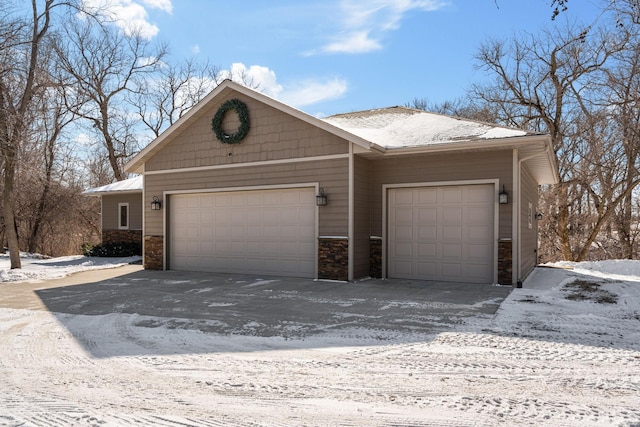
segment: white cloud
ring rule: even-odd
[[[382,49],[381,41],[385,33],[398,29],[402,20],[407,13],[413,10],[426,11],[436,11],[447,4],[441,0],[340,0],[339,6],[342,18],[339,29],[331,42],[320,49],[307,53],[311,55],[321,52],[326,53],[364,53]]]
[[[233,63],[229,70],[224,70],[220,73],[222,78],[227,78],[255,89],[273,98],[295,107],[301,107],[340,97],[348,90],[347,82],[343,79],[335,78],[320,80],[308,79],[285,85],[279,83],[275,72],[267,67],[256,65],[247,66],[241,63]]]
[[[150,39],[158,35],[159,29],[156,25],[149,22],[146,7],[159,9],[168,13],[172,13],[172,5],[171,0],[141,0],[142,3],[132,0],[83,0],[83,6],[87,11],[100,14],[111,20],[128,35],[136,33],[145,38]]]
[[[347,82],[343,79],[336,78],[332,78],[327,80],[321,81],[308,80],[299,82],[287,87],[287,88],[282,94],[280,99],[287,104],[299,107],[315,104],[319,102],[339,98],[347,92],[348,86]]]
[[[200,53],[201,49],[199,45],[197,44],[194,45],[190,48],[192,54],[196,55]]]
[[[256,65],[252,65],[247,68],[243,63],[234,63],[231,67],[230,75],[232,80],[246,85],[274,98],[278,98],[283,89],[281,85],[277,83],[277,78],[275,72],[267,67]]]
[[[335,41],[324,46],[323,51],[327,53],[349,53],[353,54],[358,53],[365,53],[373,51],[380,50],[382,46],[379,41],[370,38],[368,31],[357,31],[349,33],[339,37]]]
[[[173,12],[173,8],[171,0],[142,0],[143,3],[152,8],[160,9],[161,10],[165,12],[170,14]]]

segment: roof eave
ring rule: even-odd
[[[90,191],[86,191],[81,193],[82,195],[91,196],[113,195],[128,194],[142,194],[143,191],[140,189],[136,190],[132,190],[110,191],[96,191],[94,192]]]

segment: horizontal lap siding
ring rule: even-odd
[[[328,198],[328,205],[319,208],[319,235],[348,235],[348,158],[328,160],[297,162],[273,165],[245,166],[227,169],[170,173],[145,175],[145,197],[146,221],[145,234],[150,235],[163,235],[162,212],[149,210],[154,195],[162,196],[164,191],[183,191],[227,189],[242,187],[281,185],[293,185],[301,183],[317,183],[324,188]]]
[[[372,226],[371,235],[382,235],[382,185],[394,184],[475,180],[490,179],[499,179],[500,187],[504,184],[511,198],[513,194],[512,185],[512,150],[480,152],[460,154],[424,154],[401,158],[397,157],[391,157],[387,159],[375,160],[371,162],[371,207]],[[500,205],[499,212],[499,238],[511,238],[512,232],[512,204]]]
[[[118,222],[119,214],[118,203],[129,203],[129,230],[142,230],[142,208],[141,203],[142,197],[142,193],[131,193],[129,194],[122,194],[102,195],[102,230],[118,230]]]
[[[370,268],[370,232],[371,228],[370,219],[370,165],[368,161],[357,156],[354,160],[354,243],[354,279],[369,276]]]
[[[537,262],[537,222],[535,218],[535,213],[537,212],[538,196],[538,186],[535,180],[529,173],[527,169],[523,165],[521,176],[521,189],[522,187],[520,215],[521,239],[520,243],[521,251],[521,275],[518,279],[524,280],[533,269]],[[531,222],[531,228],[529,228],[529,203],[532,203]]]

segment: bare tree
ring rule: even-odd
[[[127,97],[141,85],[136,82],[149,77],[157,68],[166,52],[163,46],[152,46],[149,41],[138,34],[127,35],[113,25],[106,23],[97,26],[97,20],[87,19],[67,23],[65,37],[58,45],[59,66],[68,75],[68,84],[74,88],[66,91],[67,108],[90,125],[89,130],[98,136],[107,152],[107,158],[116,181],[125,179],[123,168],[124,163],[139,150],[136,121],[130,111],[125,108]]]
[[[130,102],[134,107],[142,121],[155,137],[159,136],[161,132],[174,123],[202,99],[222,81],[221,73],[219,68],[208,63],[200,64],[190,58],[179,65],[162,64],[159,68],[155,78],[139,81],[140,86],[136,91],[131,93]]]
[[[621,186],[623,177],[604,173],[619,160],[619,156],[604,156],[615,152],[604,150],[602,134],[596,131],[600,109],[594,108],[593,91],[604,78],[606,66],[613,62],[613,57],[627,46],[628,38],[596,28],[584,27],[548,30],[540,35],[530,35],[514,39],[509,43],[494,41],[486,43],[480,48],[477,57],[480,67],[496,77],[491,85],[475,85],[472,90],[472,96],[491,106],[497,106],[500,121],[504,123],[547,132],[551,135],[555,151],[559,161],[561,182],[551,189],[553,196],[548,208],[554,208],[545,225],[553,228],[558,250],[562,258],[570,260],[583,260],[600,231],[614,213],[621,200],[632,191],[637,182],[632,180],[631,185]]]
[[[42,93],[39,86],[38,76],[42,71],[41,62],[41,54],[51,29],[54,9],[67,4],[57,0],[47,0],[43,2],[32,0],[30,6],[30,17],[23,19],[12,13],[5,2],[0,19],[0,153],[2,157],[3,187],[2,201],[3,205],[3,216],[10,255],[11,268],[21,268],[19,241],[15,215],[16,181],[20,148],[24,141],[28,125],[28,118],[34,103]]]
[[[440,103],[433,103],[427,98],[414,98],[414,100],[405,104],[406,107],[422,110],[430,112],[452,116],[461,117],[472,120],[489,123],[497,123],[499,115],[495,107],[488,104],[483,104],[477,103],[468,97],[446,100]]]
[[[64,198],[54,197],[55,189],[64,178],[69,166],[65,163],[60,162],[60,154],[63,149],[59,141],[66,127],[75,119],[64,106],[62,88],[54,86],[46,92],[47,96],[41,99],[33,121],[30,125],[32,137],[30,139],[32,161],[28,161],[27,154],[23,155],[23,170],[26,170],[25,180],[31,180],[30,191],[23,193],[30,196],[30,207],[27,216],[29,218],[28,233],[26,237],[26,247],[29,252],[37,252],[43,226],[46,218],[58,208],[62,207],[68,201]],[[65,152],[65,157],[68,161],[74,157],[71,153]],[[67,210],[72,206],[66,206]]]

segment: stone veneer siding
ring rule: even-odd
[[[370,237],[370,268],[369,273],[370,277],[375,278],[382,278],[382,239],[378,237]]]
[[[321,279],[348,281],[348,238],[328,238],[320,237],[318,243],[318,278]]]
[[[500,240],[498,243],[498,283],[502,285],[513,285],[512,278],[512,240]]]
[[[136,243],[142,246],[142,230],[102,230],[102,244],[127,243]]]
[[[164,270],[164,260],[163,253],[164,245],[163,236],[145,236],[144,241],[144,268],[151,270]]]

